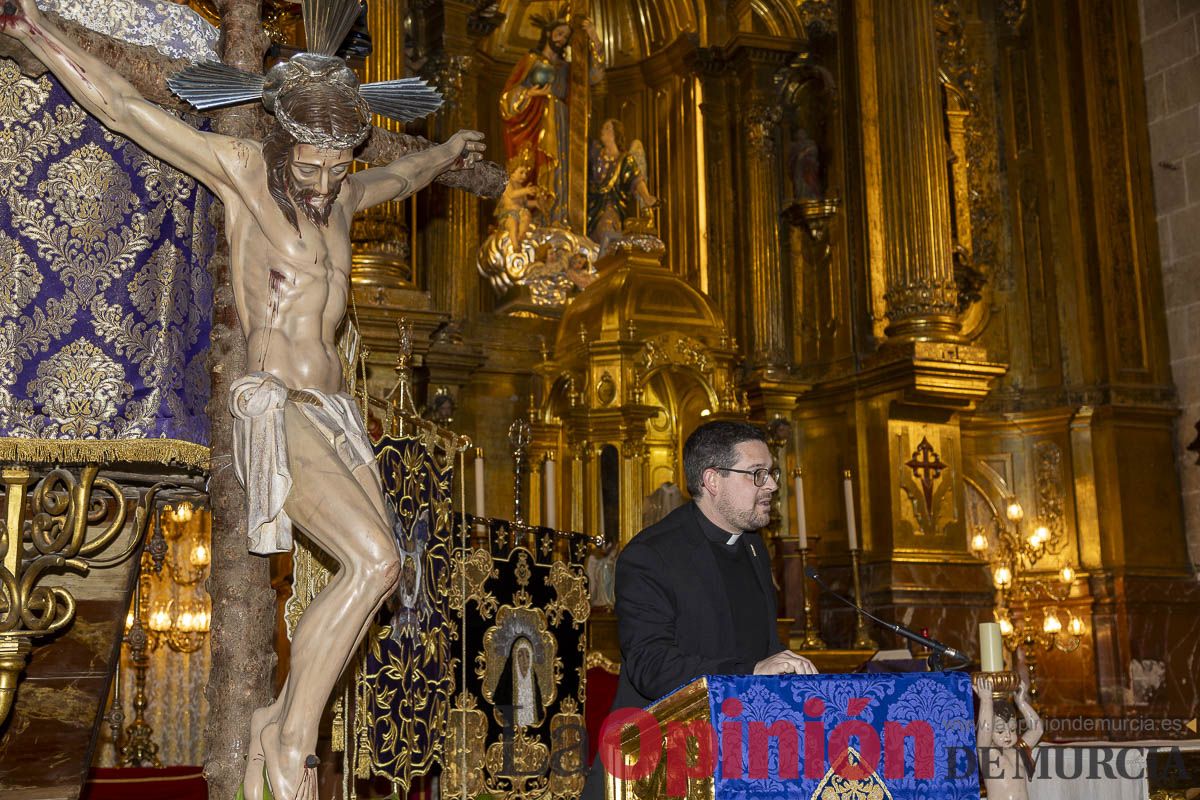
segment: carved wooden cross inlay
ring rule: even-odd
[[[914,477],[918,478],[922,488],[927,510],[932,514],[933,492],[934,482],[948,466],[941,461],[933,447],[928,441],[927,437],[923,437],[921,442],[905,465],[913,470]]]

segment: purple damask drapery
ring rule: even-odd
[[[103,127],[79,107],[50,75],[28,78],[10,61],[0,60],[0,459],[41,460],[125,460],[203,464],[208,457],[209,423],[204,411],[210,392],[206,363],[213,291],[207,268],[215,242],[210,193],[192,179]]]

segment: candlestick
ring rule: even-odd
[[[879,648],[870,635],[865,616],[859,612],[856,623],[856,633],[853,645],[854,649],[867,649],[874,650]],[[863,607],[862,591],[861,586],[859,549],[853,546],[851,550],[852,576],[855,600],[856,605]],[[851,528],[851,535],[853,538],[853,528]]]
[[[804,634],[802,649],[809,650],[819,650],[826,649],[827,645],[820,636],[819,627],[816,617],[815,607],[812,601],[812,594],[807,582],[807,572],[809,549],[806,545],[802,545],[799,551],[801,564],[801,583],[803,592]],[[804,533],[802,528],[801,541],[804,541]]]
[[[546,505],[545,514],[545,526],[556,530],[557,526],[556,481],[556,463],[553,458],[547,457],[543,466],[544,493]]]
[[[1002,632],[999,624],[995,622],[986,622],[979,625],[979,640],[981,668],[983,672],[1000,672],[1004,670]]]
[[[795,504],[797,523],[798,546],[802,552],[808,548],[808,542],[805,509],[805,503],[802,472],[798,467],[794,472],[793,485],[795,497]]]
[[[843,484],[846,514],[848,539],[850,551],[856,550],[858,546],[854,503],[852,478],[850,470],[845,470]]]
[[[484,460],[484,452],[482,448],[476,448],[475,452],[474,467],[475,491],[475,515],[479,517],[485,517],[484,494],[485,481]]]

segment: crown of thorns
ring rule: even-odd
[[[167,83],[174,93],[202,111],[260,100],[266,108],[297,141],[324,149],[352,149],[362,143],[371,130],[371,112],[405,122],[425,116],[437,110],[443,103],[442,95],[420,78],[413,78],[361,84],[353,70],[335,53],[361,13],[361,0],[303,0],[302,8],[307,50],[275,66],[265,75],[252,73],[214,62],[195,63],[167,79]],[[351,129],[332,134],[298,122],[290,113],[298,97],[316,92],[331,102],[341,101],[352,105],[357,112],[358,124]]]
[[[560,26],[570,24],[570,15],[568,6],[564,5],[559,8],[557,12],[546,15],[540,14],[532,14],[529,19],[535,27],[542,31],[549,32]]]

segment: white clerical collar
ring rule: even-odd
[[[731,533],[725,544],[731,546],[736,544],[742,535],[742,533]]]

